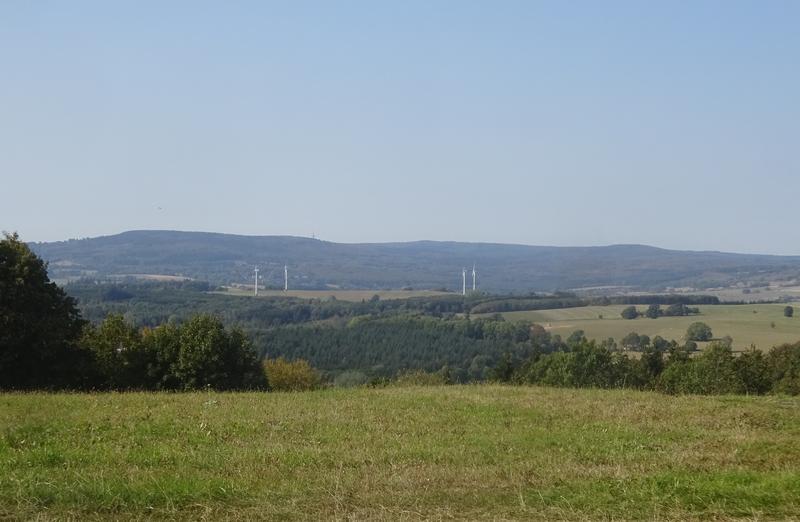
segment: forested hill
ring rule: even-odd
[[[69,241],[31,244],[32,249],[49,262],[51,277],[61,280],[83,277],[100,278],[123,274],[156,274],[185,276],[221,284],[252,282],[253,266],[259,265],[266,284],[282,286],[284,263],[289,266],[290,284],[293,288],[323,288],[330,285],[346,288],[436,288],[461,289],[461,267],[478,266],[479,289],[496,292],[543,291],[601,286],[627,286],[650,290],[671,286],[704,288],[742,281],[750,283],[800,277],[800,256],[776,256],[666,250],[642,245],[619,245],[599,247],[550,247],[501,244],[423,241],[402,243],[346,244],[289,236],[246,236],[212,233],[165,231],[130,231],[115,235]]]

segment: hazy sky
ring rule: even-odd
[[[0,229],[19,231],[25,241],[56,240],[151,228],[310,236],[347,242],[435,239],[558,245],[641,243],[676,248],[800,254],[800,1],[535,2],[531,1],[262,2],[0,1]]]

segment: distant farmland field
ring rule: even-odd
[[[800,513],[800,399],[780,396],[674,397],[654,393],[472,385],[463,386],[333,390],[299,393],[179,393],[1,394],[0,404],[0,519],[17,520],[592,520],[796,520]]]
[[[447,295],[446,293],[429,290],[333,290],[290,290],[286,292],[279,290],[259,290],[258,297],[295,297],[307,299],[328,299],[332,297],[340,300],[357,302],[370,299],[377,294],[381,300],[400,299],[406,299],[416,297],[429,297],[439,295]],[[249,289],[228,287],[226,291],[219,293],[227,295],[253,296],[253,290]]]
[[[552,310],[509,312],[501,314],[508,320],[531,320],[564,337],[576,330],[583,330],[588,338],[603,339],[611,337],[618,341],[630,332],[652,336],[659,335],[666,339],[682,339],[689,324],[696,321],[705,322],[711,327],[715,337],[731,336],[734,341],[734,347],[739,350],[746,349],[751,343],[764,350],[776,345],[800,341],[800,308],[797,317],[787,318],[783,316],[784,304],[755,304],[751,305],[699,305],[700,315],[681,317],[661,317],[655,320],[643,317],[633,320],[622,319],[620,314],[625,305],[595,306]],[[639,304],[638,310],[643,313],[647,307]]]

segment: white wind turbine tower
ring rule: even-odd
[[[255,276],[254,277],[254,296],[256,296],[257,298],[258,292],[258,274],[259,270],[257,266],[254,269]]]
[[[288,292],[288,265],[284,264],[284,292]]]
[[[473,264],[472,273],[472,291],[475,292],[476,290],[476,280],[477,282],[476,266],[477,265]]]
[[[462,295],[466,295],[466,268],[462,268]]]

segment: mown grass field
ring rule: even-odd
[[[603,339],[611,337],[618,341],[630,332],[652,336],[659,335],[666,339],[681,340],[690,324],[696,321],[706,322],[711,328],[715,337],[732,336],[736,350],[747,349],[752,343],[764,351],[778,344],[800,342],[800,306],[797,317],[789,318],[783,316],[783,304],[755,304],[751,305],[699,305],[700,315],[681,317],[661,317],[657,319],[640,318],[633,320],[622,319],[620,314],[625,305],[596,306],[540,311],[508,312],[501,314],[508,320],[527,319],[543,325],[551,331],[565,337],[578,329],[583,330],[588,338]],[[643,313],[647,307],[639,304],[638,310]]]
[[[238,394],[0,394],[0,519],[36,519],[337,520],[595,520],[788,519],[800,516],[800,399],[783,397],[675,397],[632,391],[563,390],[489,385],[335,390],[289,394],[242,393]]]
[[[329,299],[333,297],[339,300],[358,302],[370,299],[377,294],[381,300],[398,299],[406,299],[416,297],[429,297],[446,294],[442,292],[427,290],[290,290],[286,292],[279,290],[259,290],[258,297],[294,297],[306,299]],[[253,290],[229,287],[223,292],[218,292],[224,295],[236,295],[253,297]]]

